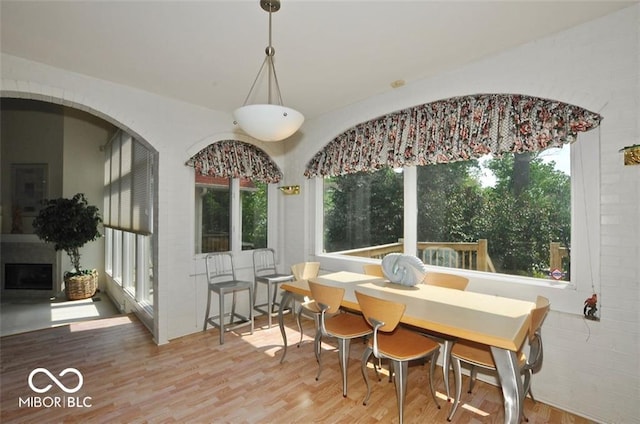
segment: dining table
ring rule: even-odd
[[[405,286],[393,283],[382,277],[344,271],[340,271],[318,276],[309,280],[321,284],[345,288],[341,306],[354,311],[361,311],[354,291],[405,304],[406,310],[400,322],[429,333],[436,333],[443,336],[443,369],[445,386],[449,397],[448,373],[450,361],[450,351],[456,339],[464,339],[490,346],[501,385],[504,401],[504,423],[519,424],[523,413],[524,390],[518,363],[517,351],[522,347],[528,332],[534,302],[519,300],[495,295],[451,289],[427,284],[418,284],[414,286]],[[280,311],[287,309],[293,299],[300,300],[311,295],[307,279],[282,283],[282,295]],[[284,362],[287,351],[287,339],[284,324],[284,314],[279,312],[278,320],[284,346],[280,363]]]

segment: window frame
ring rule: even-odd
[[[230,178],[229,192],[230,196],[230,214],[229,251],[235,254],[239,254],[247,252],[251,253],[254,249],[242,249],[242,217],[241,178]],[[277,207],[275,197],[277,188],[275,183],[264,183],[267,187],[266,191],[267,197],[267,247],[272,247],[272,241],[277,239],[277,229],[279,225],[275,224],[274,220],[276,216]],[[211,252],[202,252],[202,198],[195,195],[194,208],[194,253],[195,257],[204,256]],[[198,188],[205,186],[194,182],[194,194]]]
[[[572,212],[571,225],[571,281],[566,282],[473,270],[451,269],[449,271],[468,277],[470,281],[480,283],[470,285],[470,290],[497,294],[519,298],[530,298],[536,294],[544,294],[546,289],[560,289],[575,293],[569,297],[562,297],[561,302],[553,306],[563,311],[574,313],[578,310],[582,311],[582,302],[576,309],[574,296],[589,296],[596,291],[600,269],[600,237],[598,224],[600,220],[600,151],[599,130],[580,133],[577,141],[571,145],[571,208]],[[355,272],[361,272],[361,264],[375,262],[373,259],[348,257],[340,254],[323,252],[324,217],[323,179],[319,177],[310,185],[313,189],[313,201],[315,205],[314,248],[315,255],[327,263],[326,269],[349,268]],[[404,253],[416,255],[417,250],[417,170],[415,166],[403,167],[404,177]],[[442,267],[427,266],[426,268],[441,271]]]

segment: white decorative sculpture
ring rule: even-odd
[[[396,253],[392,253],[385,256],[382,260],[382,268],[384,276],[391,282],[406,286],[414,286],[422,282],[427,272],[425,265],[419,258],[415,256]]]

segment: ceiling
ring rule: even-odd
[[[403,79],[407,83],[443,72],[602,16],[638,2],[590,1],[424,1],[282,0],[282,9],[272,16],[276,68],[284,103],[303,112],[308,119],[392,89],[392,82]],[[18,1],[1,0],[0,5],[1,28],[0,43],[2,52],[229,113],[242,104],[263,60],[268,42],[268,14],[260,8],[258,0],[158,1]],[[266,94],[261,94],[248,103],[266,102]]]

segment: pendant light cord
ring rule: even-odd
[[[275,91],[277,103],[282,106],[283,102],[273,59],[275,53],[275,49],[272,44],[272,7],[268,11],[269,15],[268,36],[268,45],[265,50],[265,58],[244,101],[243,106],[247,105],[250,97],[262,72],[266,65],[268,69],[268,89],[267,98],[268,104],[273,104],[273,87],[275,87]]]

